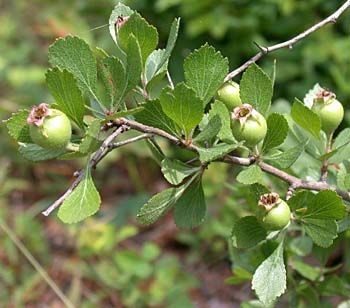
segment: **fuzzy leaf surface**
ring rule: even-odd
[[[65,200],[59,208],[58,217],[65,223],[75,223],[79,222],[96,213],[100,206],[101,201],[99,193],[96,188],[92,179],[89,167],[87,167],[85,174],[83,179],[73,191]]]
[[[83,117],[85,112],[85,109],[81,91],[77,85],[77,82],[73,74],[66,70],[67,69],[61,70],[56,67],[55,68],[48,70],[46,74],[46,82],[51,94],[55,100],[60,110],[66,114],[70,118],[81,128],[84,129]]]
[[[223,82],[228,72],[228,60],[224,57],[212,47],[207,44],[191,53],[184,61],[184,71],[186,83],[188,85],[194,89],[203,102],[204,107],[214,95]]]
[[[243,74],[242,78],[240,82],[240,96],[243,103],[247,103],[253,106],[260,113],[265,116],[270,108],[273,91],[273,87],[272,82],[269,76],[257,65],[254,63],[248,67],[248,68]]]

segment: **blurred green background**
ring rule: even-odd
[[[205,177],[209,213],[206,223],[195,231],[178,231],[173,223],[171,215],[150,227],[142,227],[135,222],[134,214],[148,197],[166,187],[158,167],[145,149],[145,143],[134,144],[108,157],[94,174],[103,199],[102,211],[86,222],[72,226],[64,226],[54,217],[44,218],[39,213],[65,190],[81,162],[53,161],[34,164],[25,161],[16,150],[17,146],[11,139],[2,123],[0,127],[0,222],[10,226],[74,304],[79,307],[175,307],[231,307],[251,296],[248,286],[233,289],[223,281],[230,276],[230,258],[227,251],[227,241],[234,218],[243,211],[241,204],[252,202],[248,190],[226,183],[228,167],[219,165],[210,167]],[[178,41],[170,63],[170,71],[175,81],[183,80],[182,63],[184,58],[194,49],[208,42],[229,58],[231,70],[235,68],[259,51],[253,42],[266,46],[286,40],[326,17],[338,8],[343,1],[301,0],[155,0],[131,0],[122,2],[139,11],[149,22],[157,27],[160,35],[160,47],[164,47],[172,19],[181,16],[181,28]],[[12,112],[43,102],[52,102],[45,85],[45,72],[48,67],[47,55],[48,47],[56,38],[71,34],[78,35],[94,46],[100,46],[112,54],[114,48],[107,26],[95,29],[106,24],[116,2],[109,0],[94,1],[90,0],[31,0],[0,0],[0,120],[7,119]],[[335,25],[329,25],[295,45],[292,50],[283,49],[264,57],[259,63],[267,72],[271,72],[274,59],[278,60],[274,100],[282,98],[290,102],[296,97],[301,98],[317,82],[335,92],[348,114],[350,97],[350,13],[346,12]],[[0,229],[0,307],[35,307],[40,302],[52,307],[63,307],[58,298],[18,250],[3,229]],[[345,122],[349,125],[349,114]],[[170,147],[168,153],[176,151]]]

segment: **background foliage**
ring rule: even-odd
[[[205,189],[210,215],[206,223],[195,232],[176,231],[171,219],[166,218],[154,226],[147,228],[136,225],[131,218],[150,195],[165,188],[165,184],[156,165],[140,144],[135,144],[120,152],[114,154],[104,161],[95,177],[104,197],[103,210],[100,216],[68,229],[53,218],[45,219],[38,213],[63,191],[76,166],[66,162],[50,162],[34,165],[25,162],[15,150],[15,145],[1,125],[0,187],[1,219],[5,219],[34,255],[63,288],[68,281],[74,281],[66,291],[73,302],[87,307],[102,303],[113,306],[117,303],[142,307],[161,305],[172,307],[191,307],[191,302],[204,303],[239,303],[249,296],[247,289],[232,291],[231,287],[224,286],[223,279],[230,276],[229,259],[237,261],[238,255],[231,251],[231,256],[227,255],[226,240],[230,234],[233,221],[256,203],[250,192],[236,183],[224,183],[228,167],[213,165],[205,174]],[[181,32],[170,63],[170,70],[177,81],[184,78],[177,69],[190,52],[207,41],[228,58],[232,70],[258,51],[253,41],[266,46],[285,40],[330,14],[340,5],[341,1],[312,1],[278,0],[250,1],[246,0],[220,1],[159,0],[155,1],[124,1],[159,29],[161,46],[165,45],[171,22],[175,16],[181,16]],[[50,99],[47,89],[44,85],[48,47],[55,38],[72,33],[113,53],[113,43],[109,36],[107,27],[90,31],[96,26],[105,25],[115,1],[15,1],[3,0],[0,7],[0,119],[8,118],[10,113]],[[350,99],[349,87],[350,67],[349,12],[335,25],[326,27],[295,46],[292,51],[281,50],[263,59],[259,64],[270,72],[273,58],[277,59],[277,82],[274,100],[282,98],[292,102],[295,96],[300,98],[317,82],[337,92],[339,98],[346,107]],[[0,303],[22,305],[39,301],[58,301],[49,291],[46,299],[42,297],[48,287],[17,250],[7,236],[0,232]],[[209,289],[215,278],[218,285],[217,289]],[[168,151],[178,155],[177,150],[169,146]],[[137,288],[127,287],[131,280]],[[177,285],[169,294],[169,286]],[[272,247],[265,247],[267,256]],[[184,159],[190,155],[183,150]],[[44,195],[49,199],[39,202]],[[260,263],[257,255],[255,262]]]

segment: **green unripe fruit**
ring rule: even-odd
[[[239,86],[236,82],[230,81],[226,83],[217,91],[217,99],[223,102],[229,110],[230,111],[242,104],[239,93]]]
[[[235,108],[232,114],[232,120],[231,122],[232,132],[235,138],[239,141],[245,141],[245,145],[252,147],[258,144],[266,136],[267,128],[267,124],[265,118],[250,105],[248,104],[244,104]]]
[[[334,131],[339,125],[343,119],[344,115],[344,110],[342,104],[335,98],[335,94],[329,91],[323,91],[318,93],[316,98],[315,98],[313,103],[312,110],[319,115],[321,122],[322,130],[328,134]]]
[[[69,118],[62,112],[58,110],[54,109],[50,109],[46,104],[43,103],[38,106],[33,107],[27,119],[27,123],[29,124],[29,128],[30,136],[33,142],[42,147],[48,149],[57,149],[65,147],[69,143],[71,136],[71,124]]]
[[[258,219],[266,230],[273,231],[281,230],[286,227],[289,223],[291,215],[290,209],[287,203],[281,199],[277,193],[268,193],[270,194],[265,194],[260,197],[260,200],[258,205],[257,216]]]

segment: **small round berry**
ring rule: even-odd
[[[281,199],[277,193],[268,193],[260,196],[260,200],[258,204],[257,217],[258,219],[266,230],[274,231],[283,229],[287,226],[290,220],[291,214],[290,209],[287,203]]]
[[[231,81],[230,81],[226,83],[217,91],[217,99],[223,102],[229,110],[230,111],[242,104],[240,97],[239,90],[239,84],[235,82]]]
[[[65,147],[69,143],[71,136],[71,124],[69,119],[64,113],[59,110],[55,109],[50,109],[47,104],[41,103],[40,105],[33,107],[27,119],[29,127],[30,136],[33,142],[42,147],[48,149],[57,149]]]
[[[245,145],[252,147],[258,144],[265,137],[267,130],[267,124],[265,118],[250,105],[248,104],[244,104],[235,108],[232,114],[232,119],[231,124],[232,128],[232,132],[235,138],[239,141],[245,141]]]
[[[341,103],[336,99],[336,95],[332,92],[324,90],[324,91],[319,92],[314,100],[313,107],[312,105],[312,110],[319,115],[321,122],[322,130],[328,134],[334,131],[339,125],[343,119],[344,115],[344,109]]]

